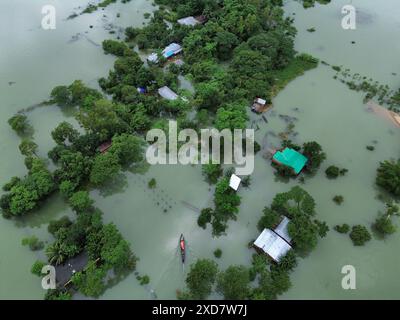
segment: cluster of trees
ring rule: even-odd
[[[385,237],[388,235],[395,233],[397,229],[396,225],[393,222],[393,217],[398,216],[400,215],[400,210],[398,205],[392,202],[393,203],[387,203],[386,206],[386,212],[383,214],[379,214],[372,226],[373,230],[375,230],[380,236]]]
[[[223,173],[223,171],[220,164],[215,164],[209,163],[211,164],[206,164],[202,166],[202,173],[205,177],[207,181],[211,184],[216,184]]]
[[[126,28],[126,40],[135,42],[141,48],[161,49],[173,41],[182,44],[186,64],[180,70],[194,81],[195,89],[194,103],[203,117],[197,117],[197,125],[208,123],[208,119],[215,118],[215,126],[219,128],[244,128],[247,120],[246,110],[249,101],[258,96],[271,99],[273,88],[277,83],[276,71],[284,70],[295,59],[294,38],[296,31],[290,18],[285,18],[281,0],[263,1],[253,1],[235,0],[213,1],[196,0],[184,1],[177,0],[172,1],[158,0],[157,3],[161,5],[147,25],[141,29]],[[181,17],[203,15],[207,17],[207,23],[195,27],[178,25],[175,21]],[[109,79],[100,81],[103,89],[108,88],[116,77],[114,73],[110,73]],[[159,85],[161,84],[153,67],[149,67],[147,74],[153,74],[153,80]],[[172,11],[166,11],[162,5],[167,5]],[[169,20],[173,25],[169,28],[165,20]],[[226,69],[219,62],[228,62]],[[148,112],[149,106],[144,102],[144,109]],[[308,63],[304,63],[304,69],[310,68]],[[302,73],[296,68],[296,74]],[[147,83],[151,90],[151,83]],[[121,84],[117,90],[121,89]]]
[[[76,221],[72,221],[67,217],[63,217],[59,220],[51,221],[48,226],[48,231],[54,236],[55,241],[46,248],[46,253],[50,264],[61,264],[66,262],[70,258],[74,257],[84,251],[89,257],[89,261],[84,270],[76,273],[71,280],[75,287],[81,292],[86,295],[96,297],[103,293],[106,287],[105,278],[109,270],[113,270],[114,274],[118,277],[135,268],[137,259],[130,249],[130,245],[121,235],[114,224],[108,224],[104,225],[102,222],[102,212],[93,206],[93,201],[89,196],[88,191],[77,191],[67,200],[77,215]]]
[[[297,186],[286,192],[277,194],[274,198],[270,207],[264,208],[263,215],[258,223],[258,227],[261,232],[265,228],[272,229],[278,225],[284,215],[291,220],[288,226],[288,232],[291,237],[295,251],[301,254],[308,254],[317,244],[319,237],[324,237],[329,229],[325,222],[322,222],[315,218],[315,201],[305,190],[298,186]]]
[[[28,174],[22,178],[13,177],[10,182],[3,186],[3,190],[7,192],[0,198],[0,206],[2,210],[3,216],[8,217],[17,216],[21,216],[29,212],[38,207],[42,200],[46,199],[56,188],[56,184],[50,171],[46,167],[44,161],[38,158],[31,158]]]
[[[367,242],[371,240],[371,235],[367,228],[364,226],[360,225],[356,225],[352,227],[350,234],[349,233],[350,238],[355,246],[362,246]]]
[[[67,86],[62,85],[54,87],[51,92],[50,96],[51,100],[50,102],[58,104],[60,106],[70,106],[83,105],[91,101],[99,99],[102,97],[102,94],[96,90],[87,87],[79,80],[75,80],[71,85]]]
[[[104,0],[102,1],[96,5],[92,3],[89,3],[86,7],[81,13],[82,14],[88,14],[94,12],[100,8],[104,8],[113,3],[117,2],[117,0]],[[121,0],[122,3],[126,3],[132,1],[130,0]],[[72,17],[76,17],[74,14]]]
[[[212,292],[216,292],[228,300],[243,300],[247,299],[262,300],[271,300],[286,291],[291,287],[291,283],[289,273],[297,266],[297,257],[295,252],[291,250],[281,260],[278,264],[270,262],[264,255],[253,254],[252,265],[250,268],[240,265],[232,265],[223,271],[219,271],[217,265],[214,261],[207,259],[200,259],[191,265],[186,280],[187,290],[178,293],[178,299],[194,299],[198,300],[207,299]]]
[[[214,201],[214,209],[210,208],[206,208],[202,210],[200,215],[198,219],[198,225],[205,229],[208,223],[210,223],[212,227],[212,232],[213,236],[219,236],[225,233],[227,228],[227,224],[229,220],[236,220],[236,216],[239,212],[240,200],[240,196],[229,185],[229,177],[224,175],[217,183],[215,188]]]
[[[20,113],[15,115],[8,120],[8,123],[15,132],[21,135],[24,135],[30,133],[32,129],[31,125],[30,125],[26,115]]]
[[[314,7],[315,3],[317,2],[322,5],[327,4],[331,2],[331,0],[301,0],[303,3],[303,7],[306,8]]]
[[[214,261],[207,259],[200,259],[190,266],[190,270],[186,278],[187,290],[179,293],[178,295],[178,299],[189,299],[204,300],[211,294],[214,289],[226,299],[235,300],[245,299],[249,297],[250,289],[250,273],[248,268],[240,265],[235,265],[229,266],[225,271],[219,271],[217,265]]]
[[[384,189],[395,196],[400,196],[400,159],[396,161],[388,161],[381,162],[377,172],[376,182],[378,186],[382,187]]]
[[[348,171],[349,170],[344,168],[340,169],[339,167],[332,165],[325,170],[325,172],[326,176],[330,179],[335,179],[340,176],[344,176]]]

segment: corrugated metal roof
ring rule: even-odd
[[[182,47],[179,44],[175,43],[170,43],[162,52],[163,56],[166,58],[168,58],[176,54],[177,54],[182,51]]]
[[[284,217],[280,223],[274,230],[275,233],[277,234],[289,243],[290,243],[292,239],[291,238],[288,232],[288,225],[290,221],[291,220],[286,217]]]
[[[308,160],[305,156],[291,148],[286,148],[282,151],[279,151],[274,154],[273,159],[281,164],[288,166],[294,169],[295,173],[298,174],[303,168],[307,162]]]
[[[174,100],[178,99],[178,95],[169,88],[170,87],[165,86],[158,89],[158,91],[159,95],[164,98],[168,100]]]
[[[259,236],[254,243],[254,245],[261,249],[273,259],[278,263],[282,257],[286,255],[286,253],[292,248],[289,244],[274,232],[268,229],[264,229],[262,233]]]

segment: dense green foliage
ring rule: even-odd
[[[202,172],[206,179],[210,184],[216,184],[222,173],[223,172],[220,164],[213,164],[209,163],[211,164],[206,164],[202,166]]]
[[[196,261],[196,263],[191,265],[190,270],[186,278],[186,282],[189,292],[190,297],[193,299],[206,299],[209,295],[211,293],[214,282],[215,282],[218,270],[217,264],[214,261],[205,259],[200,259]]]
[[[373,225],[372,226],[375,231],[380,235],[383,237],[392,234],[396,232],[397,228],[393,222],[392,220],[393,216],[399,216],[400,214],[400,209],[398,205],[393,203],[387,203],[386,206],[386,211],[384,214],[380,214],[376,219]]]
[[[240,196],[229,186],[229,177],[222,177],[216,185],[215,190],[214,199],[214,203],[215,209],[212,211],[204,211],[199,218],[202,217],[202,221],[210,222],[212,226],[212,234],[215,236],[219,236],[225,233],[229,219],[236,220],[236,215],[239,211],[240,200]],[[211,219],[207,221],[210,213],[211,213]]]
[[[343,224],[341,225],[336,225],[334,228],[334,230],[340,233],[347,234],[350,230],[350,226],[347,224]]]
[[[216,291],[223,295],[225,299],[234,300],[242,300],[247,298],[249,294],[250,290],[250,285],[249,271],[246,267],[233,265],[228,267],[225,271],[219,273],[217,279],[217,286]]]
[[[352,241],[355,246],[362,246],[367,242],[371,240],[371,235],[370,233],[365,226],[359,225],[355,225],[357,226],[353,226],[351,231],[349,235]]]
[[[400,160],[395,161],[387,161],[381,162],[379,167],[377,171],[377,175],[376,180],[377,185],[396,196],[400,196]]]
[[[41,242],[36,236],[30,236],[32,237],[27,237],[23,239],[22,238],[21,244],[24,246],[29,246],[29,248],[33,251],[35,251],[40,250],[44,248],[44,244],[42,240]]]
[[[33,158],[29,172],[24,178],[14,182],[8,193],[4,194],[1,198],[0,204],[3,211],[3,215],[8,216],[20,216],[29,212],[38,206],[41,201],[54,191],[55,186],[52,175],[46,167],[43,161],[37,158]]]
[[[46,264],[42,261],[39,260],[35,261],[31,268],[31,273],[40,277],[41,275],[42,277],[42,269]]]
[[[15,116],[11,117],[8,121],[8,122],[12,129],[18,133],[19,134],[24,134],[28,133],[31,129],[31,127],[27,119],[27,116],[23,114],[16,114]]]
[[[332,199],[337,205],[341,205],[344,201],[344,197],[341,195],[335,195]]]

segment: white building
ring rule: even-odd
[[[283,239],[277,234],[271,230],[265,228],[259,236],[254,243],[255,246],[262,250],[275,261],[279,262],[281,258],[285,256],[287,252],[291,249],[291,246]]]

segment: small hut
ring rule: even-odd
[[[251,110],[256,113],[262,113],[266,111],[269,107],[266,100],[261,98],[256,98],[253,103],[251,107]]]

